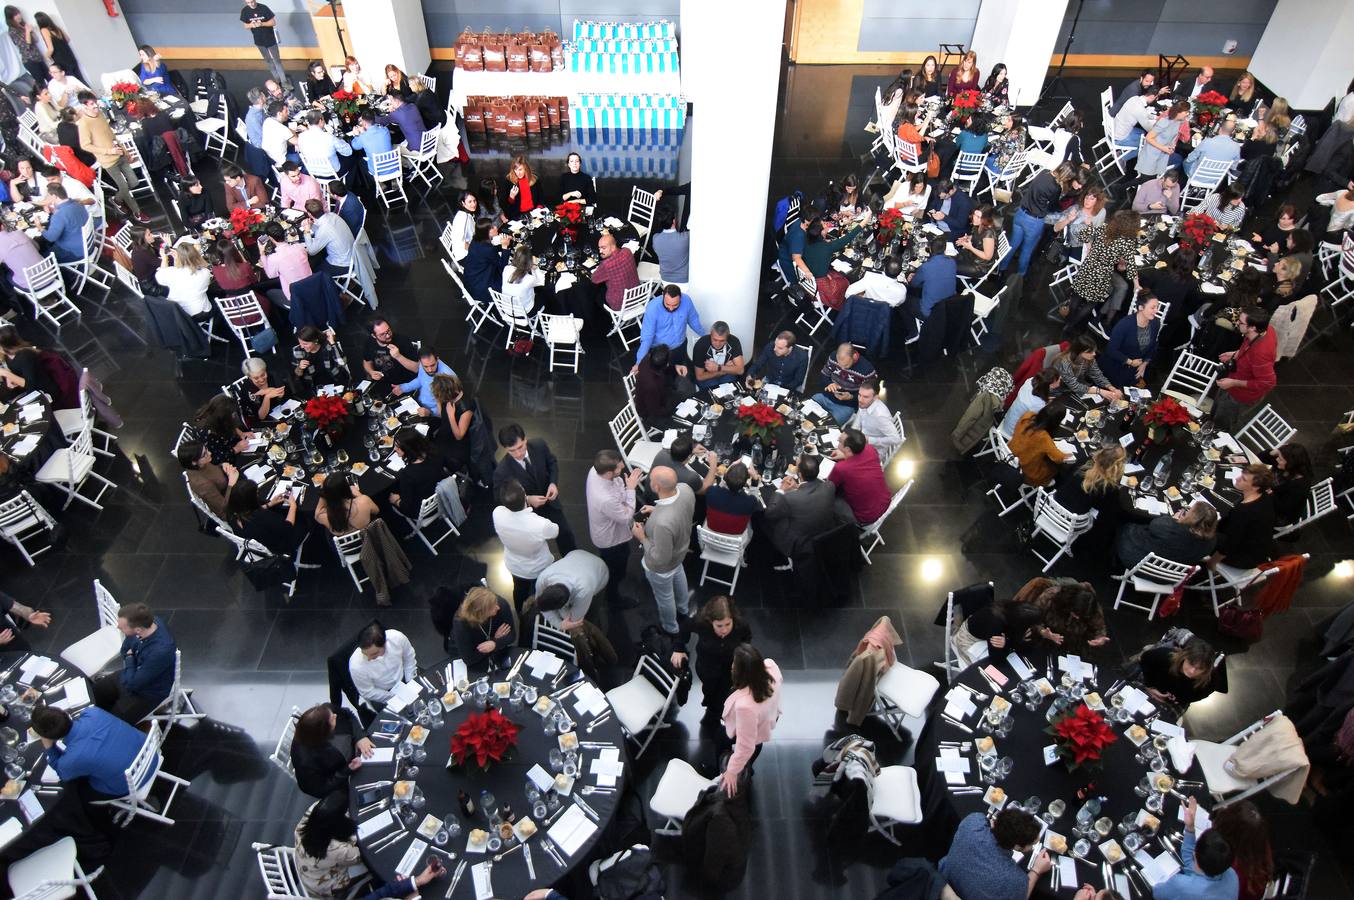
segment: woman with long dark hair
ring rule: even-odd
[[[1168,701],[1184,706],[1205,698],[1215,691],[1214,681],[1216,652],[1208,642],[1194,636],[1180,647],[1166,646],[1145,650],[1140,659],[1143,685],[1152,698],[1159,701]]]
[[[1291,441],[1267,454],[1261,454],[1261,460],[1273,464],[1276,471],[1272,493],[1277,523],[1290,525],[1302,518],[1313,479],[1313,467],[1309,451],[1304,445]]]
[[[984,204],[974,209],[971,218],[971,232],[960,236],[953,241],[958,253],[956,261],[958,274],[976,279],[990,268],[995,258],[997,239],[1002,230],[1002,221],[991,204]]]
[[[593,176],[584,171],[581,155],[576,152],[570,152],[566,159],[566,171],[562,174],[559,187],[561,202],[571,201],[589,205],[596,203],[596,190]]]
[[[1268,828],[1258,808],[1249,799],[1227,804],[1213,813],[1210,827],[1225,837],[1233,852],[1233,868],[1237,874],[1239,885],[1238,900],[1262,900],[1275,870]]]
[[[307,534],[306,526],[298,525],[298,506],[292,493],[276,494],[265,504],[262,500],[256,483],[241,476],[232,488],[228,501],[227,511],[232,528],[242,538],[255,541],[276,555],[290,557],[300,546]],[[275,508],[283,504],[287,507],[285,516]]]
[[[6,366],[0,370],[0,378],[8,388],[20,394],[36,389],[45,393],[54,400],[58,398],[60,393],[58,386],[41,363],[40,349],[23,339],[12,325],[0,326],[0,354]]]
[[[733,690],[724,703],[722,718],[727,738],[733,749],[721,777],[721,785],[729,797],[736,796],[740,774],[759,756],[762,744],[769,740],[781,713],[781,699],[779,691],[783,679],[780,669],[773,660],[767,659],[751,644],[743,643],[733,651],[730,686]]]
[[[469,431],[473,418],[473,398],[457,375],[438,375],[433,378],[431,389],[438,406],[439,426],[435,433],[435,446],[440,455],[443,466],[451,473],[468,472],[471,458],[471,444]]]
[[[65,73],[73,76],[80,81],[84,81],[78,62],[70,45],[68,35],[44,12],[35,12],[34,21],[44,42],[48,59]]]
[[[346,791],[350,774],[360,766],[362,759],[372,755],[374,745],[365,735],[357,716],[351,710],[322,703],[307,709],[297,720],[290,755],[298,787],[307,794],[322,799],[337,791]]]
[[[22,63],[32,77],[35,85],[45,82],[47,76],[47,68],[43,58],[43,50],[32,25],[25,22],[23,13],[17,6],[9,5],[4,8],[5,20],[9,36],[19,53]]]
[[[1027,485],[1036,486],[1047,485],[1054,481],[1062,464],[1070,457],[1058,449],[1052,436],[1063,416],[1062,406],[1048,405],[1035,412],[1026,413],[1017,423],[1008,445],[1018,462]]]
[[[942,89],[940,69],[937,59],[934,55],[928,55],[924,60],[921,68],[911,86],[920,92],[921,97],[937,97],[942,95]]]
[[[697,637],[695,670],[702,686],[702,704],[706,710],[701,724],[713,722],[718,719],[729,695],[733,692],[732,669],[734,654],[738,647],[747,644],[752,640],[752,629],[740,616],[733,599],[726,595],[716,595],[704,604],[695,618],[683,628],[679,641],[680,649],[673,652],[670,661],[674,667],[681,667],[688,659],[686,648],[690,635],[694,633]]]
[[[373,519],[379,517],[379,509],[374,501],[362,493],[357,484],[350,484],[347,475],[341,472],[331,472],[325,479],[321,487],[320,496],[314,514],[316,521],[327,528],[333,535],[338,536],[365,529]]]
[[[998,63],[993,68],[982,88],[984,94],[988,96],[994,105],[1009,105],[1009,83],[1007,66],[1003,63]]]
[[[1025,651],[1032,646],[1036,630],[1042,625],[1042,611],[1022,592],[1014,596],[1001,598],[964,619],[956,629],[953,639],[955,647],[966,662],[982,657],[969,651],[985,641],[989,658],[1004,659],[1008,653]]]
[[[357,842],[355,826],[349,814],[346,792],[332,794],[311,805],[295,828],[295,859],[302,884],[309,897],[344,897],[356,879],[353,871],[361,872],[365,867]]]
[[[200,439],[212,455],[212,462],[218,465],[232,461],[235,454],[244,452],[248,447],[248,441],[252,434],[244,429],[237,404],[233,397],[218,392],[197,411],[194,422]]]

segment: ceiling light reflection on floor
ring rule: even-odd
[[[1332,574],[1339,578],[1346,579],[1354,576],[1354,560],[1345,559],[1337,562],[1333,568]]]
[[[916,468],[916,462],[911,459],[903,458],[898,461],[897,466],[897,473],[901,479],[905,481],[913,478]]]
[[[923,560],[921,567],[921,576],[924,581],[929,582],[935,582],[939,580],[943,573],[943,561],[938,557],[928,557]]]

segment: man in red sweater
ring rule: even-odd
[[[885,481],[877,451],[867,441],[862,432],[848,427],[840,436],[837,448],[830,453],[835,463],[826,480],[835,485],[838,495],[846,500],[859,524],[867,525],[879,519],[887,509],[892,496]]]
[[[1246,308],[1240,317],[1239,326],[1243,339],[1238,350],[1221,354],[1219,358],[1224,365],[1232,364],[1232,372],[1216,381],[1219,391],[1214,404],[1214,419],[1220,430],[1233,432],[1242,420],[1276,385],[1277,381],[1274,367],[1276,358],[1276,334],[1269,329],[1270,312],[1258,306]]]

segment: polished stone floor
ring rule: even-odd
[[[109,320],[66,330],[60,343],[103,378],[126,422],[118,437],[124,456],[103,465],[121,487],[99,514],[79,507],[62,514],[66,545],[29,570],[8,549],[0,550],[0,589],[54,613],[54,625],[35,644],[54,653],[95,627],[91,581],[98,578],[121,600],[146,600],[164,616],[184,652],[185,676],[208,720],[173,735],[166,746],[167,770],[193,781],[174,806],[175,827],[137,824],[125,832],[97,889],[101,898],[211,898],[263,896],[250,843],[288,841],[306,800],[267,758],[290,710],[326,699],[324,656],[374,616],[373,599],[358,594],[331,556],[322,570],[307,573],[291,602],[256,594],[240,575],[223,541],[198,533],[169,449],[182,419],[238,373],[239,351],[218,350],[210,363],[186,364],[180,379],[167,353],[146,347],[140,314],[121,294],[109,303]],[[1011,592],[1039,569],[984,500],[980,465],[958,459],[948,435],[973,393],[975,379],[993,365],[1013,366],[1023,352],[1054,337],[1045,292],[1033,288],[988,347],[920,374],[904,372],[903,359],[876,360],[886,379],[888,405],[903,412],[908,439],[889,475],[896,486],[909,466],[917,481],[905,504],[882,530],[887,542],[836,606],[805,596],[792,578],[755,565],[742,576],[737,597],[761,650],[786,671],[785,715],[757,764],[752,800],[755,823],[747,874],[735,897],[869,898],[880,890],[891,861],[907,853],[877,838],[828,836],[830,808],[810,794],[811,764],[841,731],[831,706],[834,684],[855,641],[881,615],[890,615],[904,638],[900,659],[923,668],[941,656],[941,631],[932,621],[950,588],[988,579]],[[387,216],[373,210],[371,232],[381,257],[380,307],[401,332],[430,343],[473,384],[498,425],[515,419],[548,441],[560,460],[562,498],[576,532],[584,534],[583,483],[591,454],[611,443],[606,423],[623,402],[618,353],[595,332],[588,337],[583,376],[550,376],[539,359],[511,359],[493,339],[468,336],[461,303],[442,270],[436,236],[451,214],[452,187]],[[1313,554],[1306,581],[1291,610],[1267,623],[1264,640],[1249,649],[1228,644],[1231,690],[1192,708],[1187,722],[1195,735],[1220,739],[1282,704],[1316,622],[1349,599],[1351,538],[1342,515],[1305,531],[1298,546]],[[880,68],[789,69],[772,167],[772,198],[860,169],[872,91],[892,75]],[[1349,335],[1341,330],[1280,365],[1275,404],[1312,448],[1323,446],[1334,420],[1354,403],[1354,366]],[[426,613],[426,599],[438,585],[455,579],[467,557],[488,563],[490,584],[504,594],[510,586],[482,501],[460,540],[437,557],[411,549],[416,579],[379,618],[411,635],[423,661],[440,657],[440,643]],[[1312,898],[1349,897],[1352,872],[1299,808],[1265,801],[1277,848],[1308,848],[1321,854]],[[640,796],[648,796],[670,756],[704,762],[711,746],[699,730],[700,706],[694,699],[634,769]],[[1114,666],[1165,629],[1134,613],[1112,613],[1103,663]],[[636,562],[626,585],[642,602],[609,629],[622,644],[655,617]],[[676,864],[666,866],[669,897],[711,897]],[[1094,580],[1104,597],[1112,596],[1101,560],[1076,559],[1061,571]],[[764,298],[758,320],[757,344],[784,324],[788,308]],[[868,725],[884,762],[908,761],[909,749]],[[626,196],[634,175],[598,180],[607,199]],[[503,150],[480,154],[477,174],[501,175]],[[1187,609],[1184,619],[1208,637],[1216,633],[1211,618]],[[557,173],[563,154],[543,149],[547,179]],[[666,167],[675,150],[663,145],[649,151]],[[353,350],[361,327],[350,322],[342,337]],[[33,341],[50,346],[52,337],[25,326]],[[1086,80],[1077,88],[1089,98],[1102,84]],[[1041,285],[1048,273],[1036,267],[1028,281]],[[230,72],[232,87],[242,87],[244,72]]]

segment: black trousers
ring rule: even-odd
[[[92,681],[92,698],[96,706],[116,716],[131,725],[136,725],[153,712],[164,701],[122,690],[119,675],[114,672],[97,676]]]
[[[622,597],[620,588],[628,569],[628,565],[632,550],[632,542],[628,540],[613,546],[599,549],[598,554],[607,566],[608,572],[608,581],[606,589],[606,601],[609,606],[616,606],[620,604]]]
[[[561,556],[577,549],[577,543],[559,502],[555,500],[544,504],[534,510],[537,514],[553,522],[559,526],[559,534],[556,540]]]

